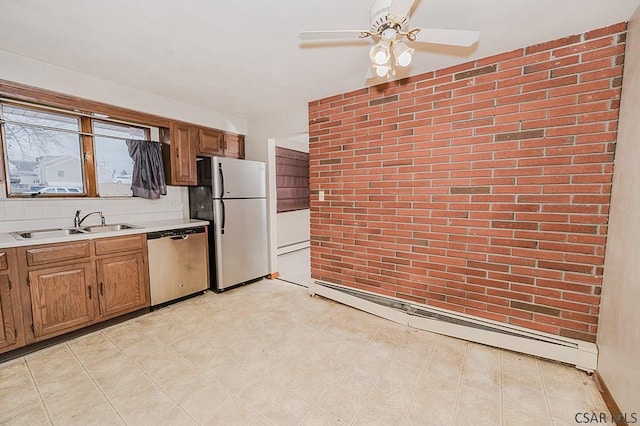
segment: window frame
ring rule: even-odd
[[[0,104],[14,107],[77,117],[79,121],[80,151],[80,162],[82,169],[84,193],[69,192],[61,193],[43,193],[37,194],[37,198],[55,198],[64,197],[83,198],[90,197],[99,198],[97,176],[97,166],[95,160],[95,151],[93,127],[94,121],[141,128],[144,130],[146,139],[150,141],[151,129],[152,125],[135,123],[110,117],[104,114],[88,113],[43,105],[35,103],[9,99],[0,98]],[[4,192],[6,199],[32,198],[35,194],[27,193],[10,193],[10,180],[6,168],[8,164],[5,143],[5,134],[4,123],[0,121],[0,159],[2,163],[0,167],[0,177],[4,182]],[[106,195],[105,197],[132,197],[127,195]]]

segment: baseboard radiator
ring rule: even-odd
[[[595,371],[597,364],[597,346],[593,343],[567,338],[472,316],[426,305],[321,281],[315,280],[310,283],[308,290],[311,295],[318,295],[386,319],[418,329],[437,333],[474,342],[570,364],[589,373]]]
[[[287,254],[288,253],[303,249],[310,247],[310,240],[304,240],[298,242],[292,243],[277,247],[277,255]]]

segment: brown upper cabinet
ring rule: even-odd
[[[203,155],[220,156],[224,155],[224,133],[210,129],[203,129],[199,129],[197,152],[198,155]]]
[[[197,129],[189,125],[173,122],[170,127],[169,138],[161,134],[162,142],[169,142],[163,145],[163,157],[165,173],[167,184],[181,186],[196,185],[197,181],[196,168],[196,149]]]
[[[198,133],[197,154],[201,156],[222,156],[236,158],[244,158],[244,136],[240,135],[226,133],[212,129],[200,128]]]
[[[169,185],[184,186],[197,185],[196,156],[222,156],[236,158],[244,158],[244,136],[223,132],[215,129],[198,127],[185,123],[172,122],[169,129],[160,128],[160,138],[163,143],[163,155],[166,180]]]
[[[244,158],[244,136],[232,134],[224,134],[224,156],[228,157],[237,158]]]

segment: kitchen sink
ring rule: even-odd
[[[13,237],[20,240],[25,239],[56,238],[80,234],[94,233],[116,231],[139,228],[137,226],[126,224],[111,224],[109,225],[99,225],[76,228],[59,228],[36,230],[13,232],[10,233]]]
[[[112,224],[110,225],[98,225],[79,228],[84,231],[91,233],[102,232],[117,231],[129,229],[134,229],[139,227],[128,224]]]
[[[12,232],[11,235],[18,239],[29,239],[46,238],[50,238],[63,237],[76,234],[82,234],[86,232],[84,230],[76,228],[69,228],[63,229],[57,228],[59,229],[49,229],[37,230],[21,232]]]

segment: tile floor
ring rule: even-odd
[[[292,252],[284,254],[278,256],[278,270],[280,274],[280,279],[307,287],[311,281],[310,266],[310,247]]]
[[[575,413],[606,410],[592,379],[574,368],[476,344],[408,328],[319,297],[310,298],[305,288],[276,280],[266,280],[220,294],[206,294],[0,365],[0,425],[117,425],[201,425],[343,425],[556,425],[575,424]]]

